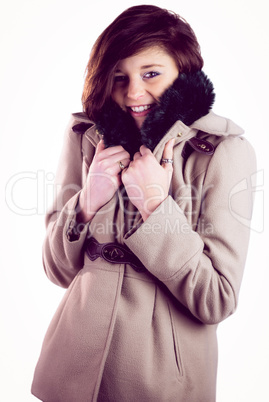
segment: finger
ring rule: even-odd
[[[102,138],[98,143],[96,147],[96,154],[98,154],[105,149],[105,146],[104,141]]]
[[[130,162],[130,159],[125,159],[121,160],[121,161],[125,168],[129,166]]]
[[[174,138],[170,140],[169,140],[165,145],[163,153],[162,159],[173,160],[173,148],[175,140]],[[165,168],[171,169],[172,165],[172,163],[170,162],[162,162],[162,166]]]
[[[96,153],[101,153],[99,152],[104,151],[104,155],[103,156],[107,158],[108,157],[113,156],[120,153],[125,155],[126,158],[126,154],[129,158],[130,157],[129,153],[120,145],[114,146],[106,147],[103,139],[101,139],[96,148]]]
[[[123,159],[119,161],[117,161],[117,164],[119,169],[119,173],[120,173],[126,169],[126,167],[127,169],[130,163],[130,159]]]
[[[130,162],[130,156],[128,152],[126,151],[122,151],[109,156],[107,159],[108,160],[110,164],[119,164],[120,162],[125,165],[128,165]]]
[[[99,161],[105,162],[104,166],[111,166],[115,164],[115,165],[119,166],[119,162],[125,160],[128,164],[130,159],[130,155],[122,146],[118,146],[107,148],[103,148],[103,143],[99,144],[98,142],[98,148],[96,154],[97,157]]]
[[[134,161],[140,158],[141,157],[141,153],[140,152],[136,152],[133,157],[133,159]]]
[[[165,145],[163,153],[163,158],[168,159],[172,159],[173,157],[173,148],[175,140],[174,138],[173,138],[169,140]]]
[[[140,148],[140,152],[142,156],[147,154],[151,154],[152,153],[151,150],[144,145],[143,144]]]

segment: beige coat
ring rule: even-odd
[[[75,224],[75,207],[99,138],[94,125],[81,135],[72,131],[73,125],[89,120],[81,115],[73,115],[66,136],[55,187],[56,194],[54,206],[47,216],[47,234],[44,246],[44,266],[49,279],[58,285],[68,288],[47,332],[35,373],[32,389],[33,394],[45,402],[84,402],[88,401],[141,402],[215,402],[217,361],[217,349],[216,332],[217,324],[233,313],[236,307],[248,246],[252,205],[252,188],[256,165],[253,149],[242,135],[242,130],[230,121],[211,112],[188,127],[180,121],[176,122],[154,150],[155,157],[160,161],[165,143],[172,137],[176,137],[174,149],[174,171],[169,196],[143,224],[121,190],[98,212],[89,224],[82,228],[78,240],[72,240],[70,233]],[[92,262],[83,251],[89,232],[100,242],[117,241],[126,245],[139,257],[148,271],[141,273],[134,271],[129,265],[111,264],[100,258]],[[186,141],[196,135],[211,142],[216,147],[213,156],[193,151],[186,161],[181,154]]]

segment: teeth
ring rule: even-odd
[[[142,112],[147,110],[152,106],[150,105],[144,105],[146,106],[132,107],[131,106],[131,110],[134,112]]]

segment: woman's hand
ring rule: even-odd
[[[121,146],[117,146],[106,148],[102,139],[97,145],[95,154],[89,170],[86,183],[80,194],[79,206],[79,210],[77,218],[78,222],[88,222],[100,208],[112,198],[121,183],[121,177],[119,173],[121,172],[120,161],[126,168],[130,162],[130,154]]]
[[[173,169],[172,163],[163,163],[160,165],[151,151],[146,146],[142,145],[139,152],[134,155],[133,161],[130,162],[129,167],[122,172],[122,181],[126,189],[129,198],[133,204],[139,211],[144,221],[148,218],[149,215],[160,205],[163,200],[167,198],[169,191]],[[173,159],[173,152],[174,138],[166,143],[163,154],[163,158],[168,159]]]

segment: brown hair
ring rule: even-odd
[[[129,8],[119,15],[103,32],[96,41],[93,47],[86,71],[87,72],[82,97],[83,110],[91,119],[95,119],[106,101],[110,98],[113,86],[114,72],[119,61],[136,54],[142,50],[154,46],[159,46],[165,49],[174,59],[178,66],[179,72],[194,72],[202,69],[203,65],[203,60],[201,56],[199,44],[193,31],[189,24],[182,18],[176,14],[167,10],[151,5],[142,5]]]

